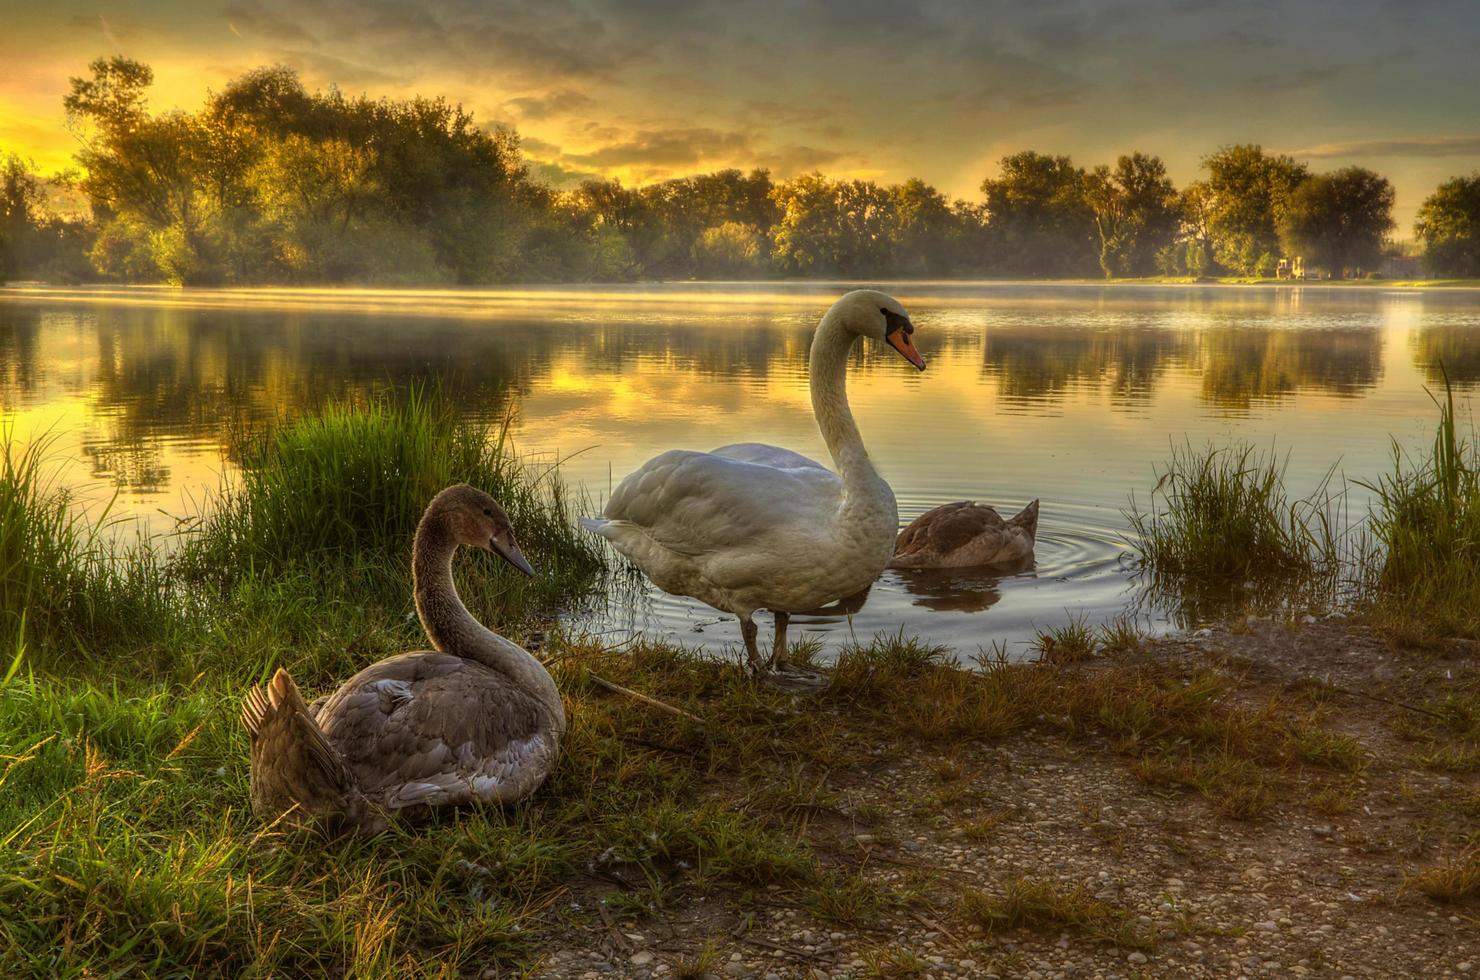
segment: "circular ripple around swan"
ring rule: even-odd
[[[830,661],[847,642],[900,631],[948,647],[965,658],[981,652],[1004,652],[1017,658],[1028,654],[1036,633],[1078,615],[1096,625],[1113,621],[1138,599],[1139,590],[1126,555],[1122,515],[1102,508],[1044,502],[1033,564],[1019,569],[886,570],[855,609],[792,617],[791,639],[816,638],[822,642],[821,659]],[[741,655],[741,639],[737,621],[697,601],[663,593],[640,575],[622,574],[602,607],[567,619],[567,627],[600,635],[608,643],[640,635],[718,654]],[[763,649],[769,638],[769,615],[759,613]],[[1158,631],[1166,626],[1164,619],[1142,619],[1142,625]]]

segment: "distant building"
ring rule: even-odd
[[[1295,257],[1294,259],[1282,258],[1278,261],[1276,269],[1276,279],[1282,279],[1303,280],[1307,278],[1303,257]]]

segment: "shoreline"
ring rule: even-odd
[[[990,665],[983,674],[938,663],[913,641],[881,638],[840,660],[824,695],[800,697],[753,686],[739,668],[655,645],[617,651],[555,639],[545,652],[572,719],[562,757],[549,783],[527,801],[501,810],[463,810],[368,841],[319,841],[266,828],[246,812],[246,747],[235,718],[240,681],[204,677],[177,691],[149,689],[188,715],[144,763],[109,738],[63,727],[26,736],[91,745],[84,782],[19,826],[11,860],[0,863],[0,897],[26,895],[34,939],[13,936],[0,962],[217,971],[313,972],[372,962],[387,970],[573,978],[976,977],[1293,976],[1463,976],[1480,963],[1472,909],[1480,875],[1468,843],[1480,804],[1480,678],[1471,641],[1408,651],[1340,616],[1288,625],[1252,617],[1233,627],[1157,639],[1120,638],[1115,650],[1056,650],[1056,662]],[[85,681],[55,679],[32,695],[70,705],[103,699],[86,714],[103,719],[139,711],[136,688],[87,694]],[[698,725],[598,688],[593,672],[705,719]],[[128,845],[116,842],[98,807],[140,823]],[[137,948],[141,913],[179,920]],[[134,860],[75,863],[73,850],[112,855],[124,845]],[[10,764],[24,793],[32,758]],[[141,881],[156,897],[134,912]]]
[[[1480,278],[1431,278],[1319,279],[1299,280],[1234,276],[1194,277],[1085,278],[1004,278],[894,277],[886,275],[874,278],[809,277],[805,278],[717,279],[658,279],[506,282],[459,285],[439,282],[396,284],[373,282],[305,283],[260,282],[213,285],[183,285],[160,282],[97,282],[0,281],[0,294],[42,294],[61,291],[137,293],[152,292],[182,295],[220,293],[267,293],[306,294],[348,292],[378,295],[409,293],[455,296],[505,292],[525,292],[537,295],[558,295],[563,291],[625,290],[659,286],[704,288],[831,287],[844,288],[863,284],[936,285],[962,287],[1023,286],[1249,286],[1295,288],[1382,288],[1480,290]]]

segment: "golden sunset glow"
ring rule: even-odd
[[[153,108],[196,110],[207,93],[257,65],[285,64],[298,71],[308,86],[381,96],[442,95],[466,105],[484,125],[513,125],[536,175],[561,187],[595,174],[636,184],[724,167],[767,167],[779,178],[811,170],[891,182],[918,175],[952,195],[972,199],[1000,156],[1024,148],[1067,154],[1086,166],[1137,148],[1163,156],[1178,183],[1196,178],[1199,158],[1223,144],[1254,141],[1292,154],[1320,170],[1358,163],[1386,173],[1396,186],[1400,237],[1406,237],[1418,202],[1441,181],[1480,165],[1480,136],[1473,110],[1480,29],[1470,7],[1458,0],[1407,6],[1361,0],[1333,16],[1316,5],[1256,6],[1153,3],[1127,7],[1098,0],[1002,8],[965,3],[897,4],[860,11],[851,4],[543,4],[512,2],[479,5],[343,0],[300,6],[274,0],[236,0],[224,3],[7,4],[0,42],[0,147],[27,155],[48,171],[66,168],[76,147],[60,108],[69,81],[97,57],[123,53],[154,68]]]

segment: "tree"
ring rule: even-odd
[[[1173,243],[1179,227],[1180,215],[1177,193],[1160,158],[1137,153],[1119,158],[1113,171],[1107,166],[1097,166],[1086,178],[1085,196],[1093,215],[1100,242],[1100,265],[1107,277],[1153,275],[1158,269],[1158,254]]]
[[[1433,275],[1448,277],[1480,277],[1480,171],[1468,177],[1456,177],[1442,184],[1420,206],[1415,227],[1415,234],[1423,248],[1425,268]]]
[[[1240,274],[1254,274],[1263,253],[1279,251],[1278,222],[1290,194],[1307,176],[1307,168],[1285,155],[1266,155],[1259,145],[1238,145],[1223,148],[1205,158],[1202,164],[1209,174],[1201,192],[1204,196],[1205,216],[1214,259],[1218,265]]]
[[[755,277],[763,270],[765,259],[764,240],[755,227],[737,222],[727,222],[721,225],[705,229],[693,246],[693,266],[698,277],[713,279],[743,279]]]
[[[1002,158],[1000,177],[984,179],[981,188],[986,198],[985,212],[989,259],[994,271],[1023,275],[1078,276],[1091,274],[1097,265],[1098,241],[1093,214],[1084,196],[1085,174],[1066,156],[1051,156],[1027,151]]]
[[[1337,275],[1362,268],[1371,269],[1379,263],[1387,234],[1395,227],[1391,214],[1394,201],[1394,191],[1388,180],[1371,171],[1356,166],[1331,173],[1309,177],[1291,191],[1279,219],[1279,235],[1286,254],[1303,258],[1306,265],[1326,269]]]
[[[153,71],[146,65],[118,55],[110,59],[98,59],[89,64],[90,78],[70,78],[70,90],[63,100],[69,123],[85,131],[87,124],[95,125],[109,137],[126,136],[147,118],[146,91],[153,81]]]
[[[890,274],[912,276],[940,275],[953,271],[962,256],[963,246],[959,215],[937,189],[916,177],[889,188],[892,227],[889,231],[887,270]]]
[[[17,277],[29,269],[39,235],[44,199],[42,183],[29,164],[18,156],[8,154],[0,158],[0,281]]]

